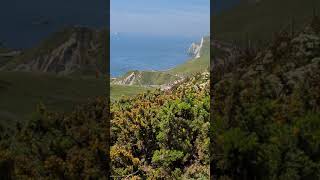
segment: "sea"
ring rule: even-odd
[[[108,8],[104,5],[105,1],[95,0],[90,1],[86,0],[72,0],[68,1],[60,0],[46,2],[39,0],[22,1],[12,0],[4,0],[0,9],[0,19],[1,23],[0,34],[0,46],[16,49],[27,49],[37,46],[43,39],[48,37],[53,33],[69,26],[84,26],[101,29],[107,26],[109,19],[107,18]],[[192,42],[199,41],[200,37],[174,36],[165,36],[127,33],[120,33],[115,36],[111,34],[111,76],[115,77],[123,74],[130,70],[166,70],[184,62],[190,58],[186,53]],[[77,6],[74,6],[76,1]]]
[[[190,57],[187,52],[192,42],[197,42],[200,38],[195,37],[175,36],[158,36],[154,35],[120,34],[111,34],[111,47],[110,72],[112,77],[117,77],[122,75],[131,70],[159,71],[171,69],[172,68],[187,61]]]

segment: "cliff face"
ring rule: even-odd
[[[203,47],[204,42],[204,38],[202,38],[200,43],[192,43],[188,51],[188,54],[194,58],[196,58],[196,59],[201,57],[201,51]]]
[[[35,48],[22,53],[22,55],[14,59],[14,60],[4,67],[4,69],[16,71],[25,71],[48,72],[66,75],[83,71],[88,72],[95,72],[97,71],[102,72],[105,67],[103,62],[105,50],[107,48],[106,39],[106,32],[82,27],[74,27],[55,34]]]
[[[121,77],[123,78],[115,79],[114,78],[113,83],[119,85],[134,85],[139,83],[139,78],[141,78],[141,72],[135,71],[127,73],[125,76]]]

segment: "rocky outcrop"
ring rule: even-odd
[[[115,78],[112,82],[113,84],[122,85],[135,85],[139,84],[139,80],[142,76],[141,72],[137,71],[133,71],[128,73],[127,74],[120,78]]]
[[[66,75],[82,71],[93,71],[91,72],[102,71],[103,55],[106,47],[105,38],[103,38],[105,32],[82,27],[74,27],[57,33],[45,41],[38,47],[24,53],[7,66],[5,68],[15,71],[27,71],[46,72]]]
[[[128,72],[124,75],[120,77],[110,79],[112,84],[121,85],[132,85],[147,86],[160,87],[167,88],[165,87],[171,86],[184,78],[177,75],[174,75],[164,71],[131,71],[129,72]]]

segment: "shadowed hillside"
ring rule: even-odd
[[[212,90],[211,105],[211,152],[212,160],[210,165],[215,179],[305,179],[315,180],[320,178],[319,168],[320,162],[319,130],[320,124],[320,23],[319,17],[314,17],[306,26],[296,33],[292,34],[289,30],[276,33],[275,37],[266,48],[257,51],[250,49],[237,52],[230,63],[227,58],[225,62],[212,67],[211,85]]]

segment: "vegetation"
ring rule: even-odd
[[[320,148],[319,144],[320,140],[319,132],[320,122],[320,19],[315,17],[310,25],[300,33],[293,34],[286,31],[279,33],[267,49],[257,52],[249,49],[239,55],[234,62],[214,67],[213,72],[217,75],[211,78],[212,96],[211,106],[212,110],[211,119],[211,168],[215,179],[316,179],[320,178],[319,169],[320,165],[319,156]]]
[[[111,136],[109,132],[109,106],[107,98],[98,98],[78,107],[71,113],[53,113],[47,110],[44,106],[40,105],[37,111],[25,125],[16,124],[16,135],[9,131],[1,131],[0,171],[4,177],[12,177],[18,179],[32,178],[39,179],[94,179],[106,177],[109,169],[109,144],[112,167],[111,172],[113,177],[121,177],[157,179],[196,178],[208,179],[209,173],[209,138],[208,134],[209,128],[209,101],[208,74],[197,76],[183,83],[171,92],[157,91],[144,93],[131,98],[123,98],[111,104]]]
[[[131,97],[138,94],[145,92],[149,90],[153,90],[153,88],[144,87],[140,86],[136,86],[118,85],[111,85],[111,87],[110,96],[112,101],[118,100],[123,97]]]
[[[93,98],[99,96],[104,96],[106,93],[105,79],[102,78],[98,79],[91,77],[75,77],[57,76],[53,74],[41,73],[19,72],[6,72],[2,71],[0,74],[0,124],[6,127],[14,127],[15,123],[19,121],[22,123],[35,111],[37,104],[42,103],[49,109],[52,111],[61,112],[70,112],[78,104],[82,104],[88,101],[89,98]],[[119,98],[122,96],[131,96],[145,91],[149,88],[131,86],[133,87],[112,85],[111,90],[112,99],[114,100]]]
[[[167,91],[151,90],[136,95],[132,95],[145,90],[126,86],[111,86],[112,96],[117,97],[111,102],[105,97],[99,97],[77,107],[72,112],[62,113],[54,113],[41,104],[25,124],[16,123],[13,131],[0,126],[0,177],[16,179],[108,179],[109,172],[114,179],[209,179],[210,173],[212,178],[220,180],[243,179],[279,179],[283,180],[302,179],[320,179],[320,18],[314,17],[311,23],[300,32],[296,32],[291,29],[282,31],[274,35],[265,48],[259,50],[246,46],[228,57],[229,52],[216,48],[216,61],[221,60],[212,67],[210,81],[208,72],[191,76]],[[5,90],[11,84],[0,79],[0,92]],[[125,91],[129,96],[119,97]],[[211,169],[209,174],[209,164]]]
[[[16,135],[5,131],[1,131],[1,139],[0,166],[1,177],[8,177],[8,179],[89,179],[87,178],[96,179],[108,176],[109,162],[108,156],[109,150],[108,137],[109,127],[107,122],[109,107],[108,101],[104,98],[97,98],[97,99],[75,109],[72,113],[66,114],[60,114],[48,112],[44,106],[39,105],[38,110],[24,126],[16,124]]]
[[[129,174],[133,174],[137,177],[152,179],[177,179],[181,178],[190,179],[192,178],[209,179],[209,138],[208,133],[210,125],[209,122],[209,100],[208,76],[203,76],[199,75],[180,85],[174,90],[170,92],[157,91],[140,95],[133,98],[124,98],[111,105],[111,150],[110,154],[112,161],[112,174],[116,177],[125,177]]]
[[[37,104],[41,102],[47,106],[51,111],[58,111],[67,112],[72,110],[76,104],[81,104],[86,102],[90,96],[91,98],[105,95],[105,79],[85,78],[81,78],[58,76],[52,74],[20,72],[6,72],[2,71],[0,74],[0,122],[9,126],[20,120],[22,123],[35,109]],[[83,84],[85,81],[86,85]]]

